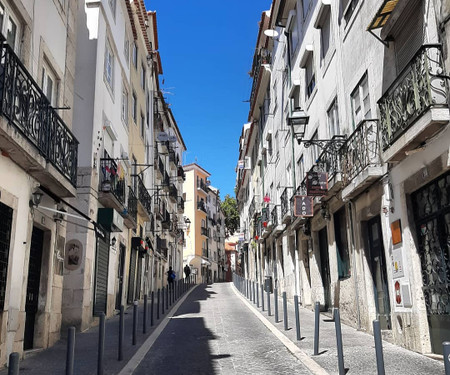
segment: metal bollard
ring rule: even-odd
[[[165,287],[162,287],[161,294],[161,315],[164,315],[165,307]]]
[[[300,341],[301,339],[300,325],[299,308],[299,303],[298,296],[296,295],[294,295],[294,305],[295,311],[296,329],[296,337],[297,341]]]
[[[287,304],[287,298],[285,290],[283,293],[283,302],[284,324],[284,330],[288,330],[288,321]]]
[[[256,294],[255,292],[256,296],[256,303],[258,309],[260,305],[259,300],[259,285],[260,284],[256,283],[256,288],[255,286]]]
[[[133,306],[133,322],[132,341],[132,345],[136,345],[137,338],[137,334],[138,316],[138,301],[134,301]]]
[[[119,361],[123,360],[123,348],[124,328],[124,307],[122,304],[120,308],[119,327],[119,340],[118,355],[118,359]]]
[[[319,326],[320,320],[319,322],[320,316],[320,303],[318,302],[316,302],[315,307],[315,322],[314,341],[314,354],[312,355],[318,355],[319,347]]]
[[[9,375],[19,375],[19,357],[20,359],[19,353],[15,352],[13,352],[9,355],[8,374]]]
[[[167,285],[166,290],[166,310],[170,309],[169,308],[169,297],[170,285]]]
[[[97,374],[98,375],[103,375],[104,373],[104,355],[105,333],[105,313],[101,311],[100,315],[99,330],[98,352]]]
[[[448,342],[443,342],[443,355],[445,371],[445,375],[450,375],[450,342],[446,341]]]
[[[270,296],[270,290],[267,290],[267,306],[268,316],[271,316],[271,311]]]
[[[276,288],[274,288],[274,309],[275,319],[275,323],[277,323],[279,322],[278,307],[278,289]]]
[[[264,310],[264,285],[261,285],[261,306],[263,312]]]
[[[381,329],[379,320],[374,320],[373,323],[374,338],[375,344],[376,357],[377,365],[377,371],[378,375],[384,375],[385,373],[384,358],[383,353],[382,340],[381,333]],[[445,375],[450,375],[450,371],[448,374]]]
[[[256,304],[256,292],[255,294],[256,288],[256,284],[254,280],[253,282],[252,288],[253,298],[253,304]]]
[[[66,375],[73,375],[74,367],[74,360],[75,338],[75,327],[69,327],[68,330],[67,346],[66,361]]]
[[[147,318],[148,312],[147,314],[148,306],[148,298],[147,294],[144,294],[144,306],[143,323],[143,334],[146,334],[147,330]]]
[[[160,316],[160,297],[161,295],[160,290],[158,287],[157,296],[157,320],[159,320]]]
[[[152,327],[154,324],[154,291],[152,291],[151,294],[151,304],[150,319],[150,323]]]
[[[342,335],[341,328],[340,315],[339,308],[335,308],[334,318],[335,322],[336,340],[337,345],[338,361],[338,365],[339,375],[345,375],[344,361],[343,348]]]

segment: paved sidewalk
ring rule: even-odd
[[[143,303],[139,304],[138,315],[137,344],[133,347],[132,343],[133,305],[126,310],[124,316],[124,334],[123,357],[123,361],[118,361],[119,315],[106,320],[105,337],[104,368],[104,374],[109,375],[118,374],[144,342],[153,332],[176,304],[177,301],[169,307],[169,312],[164,308],[164,315],[160,314],[160,320],[156,319],[157,298],[155,293],[154,327],[150,327],[150,311],[151,301],[149,296],[148,318],[147,325],[147,333],[143,335]],[[20,375],[24,374],[41,375],[61,375],[65,374],[67,340],[64,336],[60,341],[50,348],[28,356],[20,362]],[[74,375],[97,375],[98,339],[98,326],[92,328],[87,331],[76,334],[75,345],[75,354]],[[7,375],[7,369],[0,370],[0,375]],[[181,296],[182,298],[193,290],[193,287]]]
[[[336,345],[335,324],[330,317],[320,314],[319,356],[313,356],[314,332],[314,312],[300,307],[300,321],[302,341],[297,341],[296,336],[295,315],[293,303],[288,301],[287,307],[288,313],[288,331],[284,330],[282,298],[278,298],[279,323],[275,323],[274,310],[274,295],[271,293],[271,316],[267,316],[267,294],[264,293],[265,312],[261,311],[261,293],[259,293],[260,308],[252,301],[247,300],[253,309],[257,311],[305,353],[331,374],[338,374],[338,365]],[[347,374],[370,375],[377,375],[374,339],[372,335],[342,324],[342,331],[344,358],[344,362]],[[436,375],[444,374],[444,365],[442,361],[432,359],[422,355],[383,341],[385,369],[386,374],[427,375],[431,374]],[[242,295],[233,285],[233,288],[237,294]]]

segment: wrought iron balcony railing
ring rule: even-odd
[[[182,166],[178,166],[177,173],[177,177],[182,178],[184,182],[186,178],[184,170]]]
[[[170,184],[169,187],[169,197],[175,202],[177,200],[178,196],[178,190],[174,184]]]
[[[290,202],[288,194],[288,188],[285,188],[282,193],[280,198],[281,208],[281,217],[283,218],[288,215],[290,215]]]
[[[161,224],[163,229],[170,229],[171,220],[171,216],[169,212],[165,209],[164,210],[162,217]]]
[[[150,215],[152,211],[152,207],[151,203],[152,199],[140,176],[137,176],[137,177],[138,199],[149,215]]]
[[[446,82],[441,75],[444,71],[443,67],[441,45],[424,45],[417,53],[378,102],[380,113],[381,127],[380,132],[382,136],[382,149],[384,151],[394,144],[403,133],[432,106],[447,106],[448,100],[448,87]]]
[[[198,202],[197,203],[197,209],[201,210],[206,213],[207,212],[205,203],[203,202],[205,201],[200,201]]]
[[[261,49],[260,51],[256,51],[253,61],[252,68],[252,72],[251,77],[252,75],[253,80],[250,98],[250,104],[252,107],[257,92],[259,77],[261,73],[262,64],[269,64],[271,60],[271,56],[269,52],[265,49]]]
[[[164,177],[165,171],[164,165],[161,158],[161,157],[158,157],[158,169],[162,177],[163,175]]]
[[[368,167],[375,166],[380,166],[382,162],[381,159],[380,146],[379,125],[378,120],[364,120],[349,137],[341,150],[341,170],[343,174],[343,180],[345,187],[357,176]]]
[[[184,206],[184,201],[183,197],[179,196],[177,198],[177,207],[179,212],[183,212],[184,210],[185,204]]]
[[[275,205],[271,212],[271,218],[272,226],[275,227],[280,224],[278,210],[279,210],[279,206],[277,205]]]
[[[0,44],[0,110],[2,115],[30,142],[36,147],[40,154],[56,168],[72,185],[76,186],[77,171],[78,141],[64,122],[51,106],[44,93],[9,45],[1,37]]]
[[[178,154],[174,150],[170,148],[168,152],[169,156],[169,162],[173,163],[176,166],[178,166],[179,162],[179,158]]]
[[[100,167],[101,171],[100,180],[100,190],[105,193],[109,192],[113,194],[116,199],[123,205],[125,205],[125,187],[126,185],[124,177],[120,178],[120,172],[117,164],[115,160],[108,158],[101,158],[100,161]]]
[[[137,205],[137,198],[131,186],[129,186],[128,191],[128,208],[127,206],[128,212],[128,214],[136,223],[137,219],[137,210],[138,212]]]
[[[202,180],[199,180],[197,185],[197,189],[200,189],[204,191],[205,192],[207,192],[207,187],[206,183]]]
[[[208,229],[205,227],[201,227],[201,235],[208,236]]]
[[[249,207],[248,214],[249,219],[251,219],[253,216],[255,212],[255,198],[253,197]]]

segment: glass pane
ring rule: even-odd
[[[15,45],[16,35],[17,31],[17,27],[13,20],[9,17],[8,19],[7,32],[6,38],[9,45],[13,47],[14,49]]]
[[[48,76],[47,75],[47,80],[46,95],[50,103],[53,104],[52,102],[53,92],[53,83],[52,79]]]
[[[2,32],[3,28],[4,15],[5,9],[4,11],[4,7],[1,3],[0,6],[0,32]]]

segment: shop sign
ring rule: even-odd
[[[315,171],[311,171],[306,173],[306,180],[307,196],[325,196],[328,191],[328,173],[326,172]]]
[[[313,198],[312,196],[308,196],[296,195],[294,198],[294,216],[299,217],[312,217],[314,213],[313,212]]]

